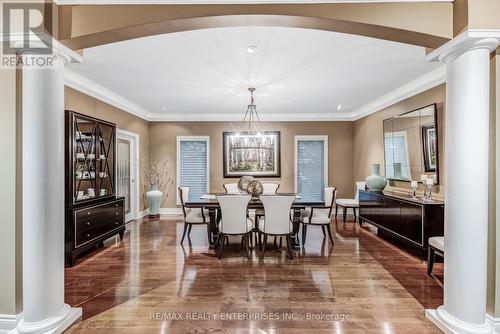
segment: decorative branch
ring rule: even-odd
[[[173,180],[168,171],[169,161],[162,161],[160,162],[155,159],[150,158],[149,164],[144,170],[144,175],[145,181],[143,184],[144,189],[143,194],[150,190],[150,186],[156,183],[158,185],[158,189],[163,192],[163,197],[161,203],[162,207],[165,202],[167,198],[171,188],[173,184]]]

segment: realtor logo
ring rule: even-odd
[[[2,22],[3,48],[2,53],[4,56],[9,55],[15,55],[18,49],[29,50],[30,54],[52,54],[52,44],[43,39],[47,36],[44,25],[44,19],[45,5],[42,3],[3,3],[2,14]]]

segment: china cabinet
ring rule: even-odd
[[[67,110],[65,120],[66,142],[66,155],[65,176],[66,180],[65,199],[66,216],[65,221],[65,242],[66,264],[72,266],[79,254],[102,245],[102,241],[118,233],[122,237],[125,230],[124,221],[124,199],[116,197],[115,181],[116,129],[115,124]]]

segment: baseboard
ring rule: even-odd
[[[18,313],[20,314],[14,315],[0,314],[0,334],[7,333],[15,328],[17,324],[20,320],[22,316],[22,313]]]
[[[168,218],[181,218],[183,215],[182,208],[161,208],[160,211],[160,216]]]
[[[135,219],[140,219],[146,217],[148,215],[149,211],[149,209],[145,209],[145,210],[138,212],[137,218]]]
[[[500,318],[495,318],[492,316],[488,314],[486,314],[486,320],[490,325],[494,334],[500,334]]]
[[[488,334],[495,333],[492,329],[491,323],[486,319],[485,323],[481,325],[478,325],[466,323],[449,315],[444,309],[442,305],[436,309],[425,309],[425,316],[432,322],[442,331],[447,334],[457,334],[461,333],[474,334]]]

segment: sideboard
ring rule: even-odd
[[[425,259],[429,237],[444,235],[444,203],[436,200],[425,200],[418,198],[413,199],[411,197],[392,192],[373,192],[360,190],[359,197],[359,223],[367,222],[374,225],[378,228],[410,247],[420,250],[421,257]]]

